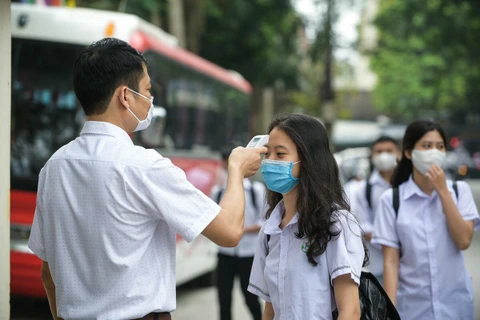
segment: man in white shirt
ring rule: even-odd
[[[219,206],[185,180],[185,173],[153,150],[133,145],[128,133],[148,128],[153,112],[153,98],[150,93],[151,84],[144,57],[125,42],[111,37],[94,43],[83,51],[74,66],[73,79],[75,93],[87,116],[87,121],[79,137],[57,151],[44,166],[39,177],[37,205],[29,243],[30,249],[43,260],[42,277],[54,319],[170,319],[170,312],[175,311],[175,233],[180,234],[187,242],[202,234],[217,244],[224,246],[236,246],[243,235],[245,204],[243,177],[254,174],[260,165],[260,154],[266,152],[266,148],[235,148],[230,157],[229,176],[224,196]]]
[[[245,302],[254,320],[261,320],[262,313],[258,297],[247,291],[252,266],[255,253],[258,234],[266,211],[265,192],[265,186],[261,183],[245,178],[243,181],[246,202],[245,209],[244,236],[236,247],[219,247],[217,271],[217,278],[218,298],[220,310],[220,320],[231,320],[232,293],[235,275],[239,275],[241,289],[245,299]],[[225,184],[213,186],[211,198],[219,204],[225,192]],[[223,149],[222,154],[224,168],[228,169],[230,149]]]
[[[370,255],[369,271],[381,282],[383,277],[383,255],[381,249],[370,244],[372,237],[373,226],[375,218],[374,214],[380,202],[380,197],[385,191],[391,187],[390,181],[397,163],[397,160],[400,154],[397,143],[393,138],[386,136],[382,136],[373,143],[371,149],[371,159],[374,169],[370,175],[362,183],[357,189],[354,195],[354,199],[351,203],[351,211],[356,214],[364,233],[367,243]]]

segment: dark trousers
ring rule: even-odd
[[[220,254],[218,254],[217,279],[218,296],[220,307],[220,320],[231,320],[232,293],[235,275],[239,274],[241,288],[246,304],[252,315],[254,320],[261,320],[262,316],[261,309],[258,297],[247,291],[253,261],[253,257],[236,257]]]

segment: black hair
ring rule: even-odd
[[[228,146],[223,146],[220,151],[221,155],[223,161],[227,161],[232,151],[232,148]]]
[[[298,188],[298,194],[296,206],[299,214],[298,223],[298,231],[294,234],[298,238],[308,238],[307,258],[310,263],[314,266],[318,265],[314,259],[325,252],[328,242],[339,235],[339,231],[334,232],[331,228],[335,222],[335,216],[341,210],[351,211],[339,178],[339,171],[337,163],[331,151],[329,139],[326,129],[317,119],[301,114],[293,114],[289,115],[279,115],[270,123],[269,132],[276,128],[286,133],[296,145],[301,165]],[[276,206],[283,198],[282,194],[268,190],[267,195],[269,208],[266,214],[266,218],[270,216]],[[368,259],[368,253],[365,251],[365,264]]]
[[[403,140],[403,144],[402,157],[395,170],[392,177],[391,182],[393,188],[396,188],[404,182],[408,180],[413,171],[413,166],[412,161],[405,156],[405,152],[413,150],[415,145],[424,135],[430,131],[437,130],[441,136],[446,147],[447,141],[446,136],[442,128],[439,124],[429,120],[419,120],[411,123],[407,128]]]
[[[397,146],[397,141],[391,137],[389,136],[383,135],[385,136],[381,136],[374,141],[371,145],[371,149],[373,150],[374,146],[377,144],[385,142],[390,142]]]
[[[139,52],[124,41],[114,38],[105,38],[93,43],[85,49],[76,60],[73,69],[73,85],[75,93],[84,110],[86,115],[94,115],[103,114],[107,108],[117,87],[121,85],[126,85],[133,90],[138,91],[138,86],[140,81],[144,75],[144,69],[147,65],[145,58]]]
[[[371,156],[373,156],[373,150],[375,146],[376,145],[380,143],[389,142],[393,143],[396,147],[398,150],[398,142],[393,138],[389,136],[383,135],[378,138],[371,144],[370,148],[371,152]],[[369,165],[370,169],[370,173],[374,171],[375,169],[375,167],[372,161],[370,159],[370,163]]]

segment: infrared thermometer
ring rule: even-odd
[[[268,144],[269,139],[269,135],[256,135],[258,136],[254,136],[247,145],[246,147],[249,148],[263,147],[264,146],[267,144]]]

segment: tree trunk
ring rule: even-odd
[[[191,51],[197,54],[200,52],[200,39],[205,27],[204,0],[184,0],[185,16],[186,43],[186,48]]]
[[[174,35],[178,39],[180,47],[185,47],[186,44],[184,16],[184,9],[183,0],[168,0],[169,8],[168,6],[169,20],[169,29],[170,33]]]
[[[150,18],[150,22],[156,26],[160,28],[161,28],[161,18],[159,10],[160,10],[159,5],[156,5],[154,10],[151,11]]]
[[[333,123],[336,117],[335,98],[335,94],[333,88],[333,42],[334,38],[333,33],[333,25],[335,10],[335,5],[334,0],[327,0],[327,10],[325,19],[324,34],[326,38],[325,44],[326,44],[324,59],[325,59],[325,67],[324,80],[320,88],[321,113],[324,124],[330,139],[332,142],[332,131]],[[335,148],[331,142],[331,148]]]

